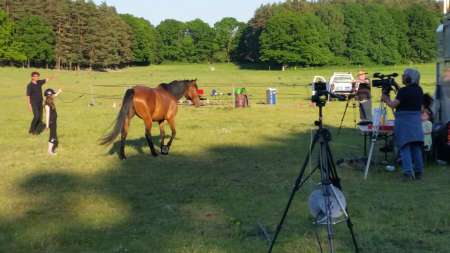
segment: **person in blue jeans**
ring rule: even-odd
[[[422,151],[423,148],[424,136],[421,119],[421,112],[423,100],[423,91],[419,84],[420,82],[420,74],[417,70],[408,68],[403,72],[402,80],[405,87],[400,88],[395,99],[391,100],[388,94],[383,94],[382,99],[388,106],[394,109],[395,107],[395,125],[394,129],[395,143],[399,151],[402,161],[403,176],[405,180],[421,179],[424,171],[424,167]]]

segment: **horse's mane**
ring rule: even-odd
[[[176,80],[169,83],[161,83],[159,86],[170,93],[178,99],[180,99],[184,95],[189,83],[190,83],[195,80]],[[198,88],[196,84],[195,83],[195,87]]]

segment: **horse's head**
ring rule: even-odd
[[[200,98],[197,91],[198,91],[197,80],[198,79],[193,79],[195,80],[189,80],[186,85],[187,85],[187,88],[185,94],[185,98],[191,100],[196,107],[199,107],[200,105]]]

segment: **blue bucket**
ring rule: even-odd
[[[275,105],[277,101],[277,90],[274,88],[268,88],[266,91],[266,104]]]

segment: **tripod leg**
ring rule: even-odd
[[[334,189],[332,188],[333,193],[341,209],[346,217],[346,222],[352,238],[352,240],[355,250],[356,253],[359,253],[359,249],[358,244],[356,240],[356,236],[355,236],[353,228],[353,224],[351,221],[351,219],[347,208],[345,208],[343,204],[339,198],[338,198],[336,193]]]
[[[368,175],[369,169],[371,162],[373,152],[376,140],[376,139],[371,138],[373,139],[372,140],[367,161],[364,174],[364,179],[366,180]]]
[[[314,232],[316,237],[317,242],[320,250],[320,253],[323,253],[323,250],[319,235],[317,229],[317,227],[316,227]]]
[[[318,139],[318,135],[314,136],[314,138],[312,144],[308,153],[305,159],[301,169],[299,175],[296,180],[295,184],[292,190],[287,204],[284,211],[281,219],[277,227],[276,231],[272,240],[270,244],[268,253],[271,253],[276,242],[278,236],[281,230],[288,212],[293,200],[295,193],[298,191],[305,181],[303,180],[302,180],[312,152],[316,144]]]
[[[330,189],[331,187],[331,183],[328,184],[323,186],[324,190],[325,204],[326,208],[327,224],[328,243],[329,247],[329,251],[330,253],[334,253],[335,252],[334,247],[334,240],[333,223],[331,210],[332,206],[331,197],[331,193]]]
[[[348,215],[348,211],[346,211],[348,216],[347,215],[347,226],[350,232],[352,239],[353,244],[355,249],[355,253],[359,253],[359,248],[356,238],[353,228],[353,222],[352,224],[351,219],[349,215]]]
[[[328,141],[326,141],[325,144],[326,148],[326,152],[328,167],[329,168],[330,180],[333,184],[333,185],[342,190],[341,184],[340,183],[340,179],[337,173],[336,167],[334,161],[330,146]],[[347,219],[346,220],[347,226],[350,232],[355,250],[356,253],[359,253],[359,249],[354,232],[353,228],[353,224],[351,221],[351,219],[347,209],[344,206],[344,205],[338,197],[336,192],[333,187],[332,188],[330,184],[329,188],[337,201],[339,206],[344,213]],[[330,248],[330,252],[334,252],[334,248]],[[330,238],[330,233],[329,236]]]
[[[340,183],[340,179],[338,176],[336,169],[336,167],[333,156],[331,152],[331,149],[328,142],[326,144],[326,148],[327,154],[326,156],[328,160],[329,171],[330,175],[330,179],[333,185],[338,188],[341,189],[342,189],[342,187]]]
[[[333,227],[332,210],[331,212],[332,207],[332,203],[331,199],[332,193],[332,187],[333,183],[332,181],[334,176],[332,176],[335,170],[330,150],[327,139],[321,140],[320,155],[319,153],[320,158],[321,176],[322,190],[325,201],[325,205],[327,221],[327,229],[329,252],[331,253],[335,253],[334,246],[334,234]]]
[[[350,232],[355,250],[356,253],[359,253],[359,249],[354,232],[353,228],[353,224],[351,221],[350,214],[349,216],[348,209],[344,207],[344,205],[338,197],[336,191],[335,192],[334,188],[330,187],[335,198],[338,203],[339,206],[344,213],[345,217],[346,215],[346,220],[347,226]],[[334,165],[333,160],[332,153],[331,155],[331,151],[328,146],[328,152],[330,160],[332,163],[332,165]],[[338,171],[334,170],[334,175],[337,179],[339,183],[339,186],[335,186],[338,187],[340,190],[341,188],[339,180],[340,182],[340,180],[337,174],[337,172]]]
[[[348,108],[350,99],[347,100],[347,101],[343,115],[341,119],[340,125],[338,130],[337,135],[339,135],[342,128],[343,122]]]

